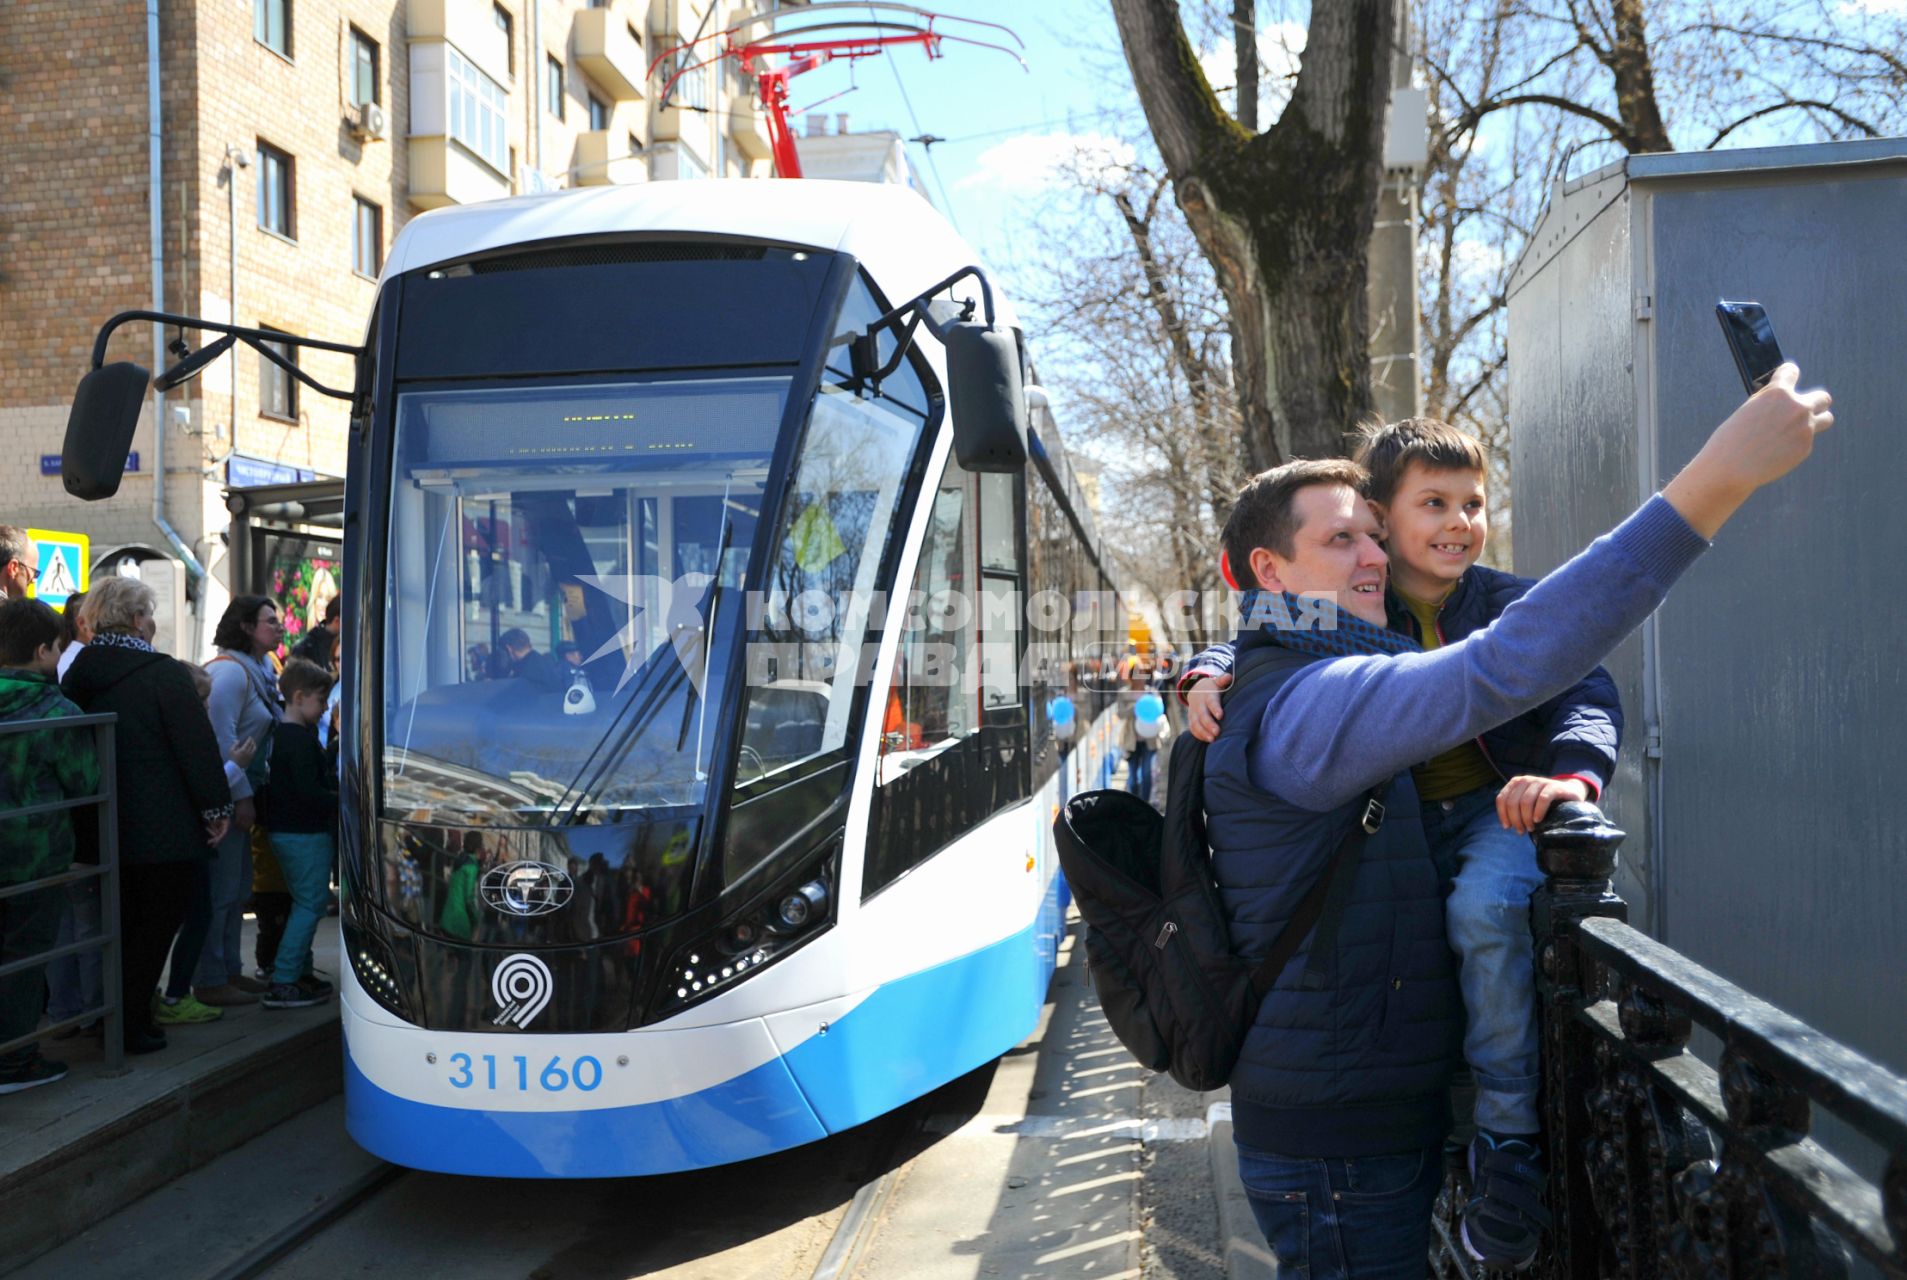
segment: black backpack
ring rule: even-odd
[[[1085,940],[1091,976],[1106,1018],[1121,1042],[1150,1070],[1166,1070],[1186,1088],[1205,1092],[1226,1084],[1265,994],[1315,925],[1319,935],[1304,985],[1322,985],[1318,963],[1329,954],[1365,839],[1382,821],[1388,781],[1372,791],[1325,868],[1265,957],[1249,959],[1234,952],[1211,865],[1203,808],[1205,743],[1184,732],[1172,746],[1165,816],[1129,792],[1104,790],[1083,793],[1068,802],[1054,822],[1059,859],[1087,928]],[[1275,645],[1245,654],[1226,697],[1264,674],[1302,666],[1311,659]]]

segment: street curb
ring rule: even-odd
[[[1218,1220],[1220,1247],[1228,1280],[1274,1280],[1278,1273],[1277,1264],[1257,1226],[1238,1172],[1236,1153],[1232,1137],[1231,1103],[1222,1101],[1209,1106],[1207,1117],[1207,1137]]]

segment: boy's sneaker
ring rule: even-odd
[[[0,1069],[0,1095],[9,1094],[56,1082],[68,1074],[68,1064],[47,1059],[36,1054],[32,1059],[16,1067]]]
[[[299,978],[295,985],[300,989],[308,994],[316,996],[320,999],[326,999],[332,996],[335,990],[332,984],[312,974],[308,974]]]
[[[230,977],[229,984],[246,993],[261,996],[268,992],[273,984],[265,980],[256,979],[241,972]]]
[[[1501,1137],[1479,1130],[1470,1150],[1469,1160],[1474,1192],[1465,1209],[1460,1236],[1467,1254],[1488,1272],[1522,1271],[1534,1261],[1543,1233],[1552,1221],[1542,1199],[1547,1177],[1537,1148],[1525,1139]]]
[[[295,983],[274,983],[269,993],[260,1001],[266,1009],[284,1009],[310,1007],[323,1003],[327,997],[309,993]]]
[[[175,1001],[159,1000],[152,1011],[153,1022],[159,1027],[207,1023],[222,1018],[224,1009],[207,1005],[188,993]]]

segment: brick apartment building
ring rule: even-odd
[[[306,389],[243,346],[167,396],[152,395],[132,447],[138,458],[115,499],[87,505],[68,497],[49,462],[59,454],[69,407],[101,322],[120,310],[154,308],[349,343],[362,339],[385,249],[410,216],[428,209],[568,186],[771,172],[768,132],[750,81],[730,61],[683,76],[664,110],[647,68],[658,52],[777,6],[767,0],[9,0],[0,63],[9,141],[0,159],[0,443],[0,522],[88,534],[95,566],[137,560],[161,587],[162,641],[175,654],[201,652],[230,592],[226,487],[343,474],[347,405]],[[114,336],[107,358],[161,368],[151,324],[127,324]],[[349,358],[303,351],[300,367],[328,386],[351,386]]]

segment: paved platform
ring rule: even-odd
[[[106,1074],[100,1041],[83,1036],[44,1044],[46,1055],[70,1064],[69,1076],[55,1084],[0,1099],[0,1274],[18,1268],[122,1208],[337,1093],[342,1088],[342,1052],[336,1000],[307,1010],[266,1010],[257,1005],[230,1008],[216,1023],[169,1028],[167,1049],[128,1059],[124,1074]],[[322,921],[314,950],[316,965],[336,982],[340,963],[337,920]],[[244,955],[251,956],[253,924],[246,922]]]

